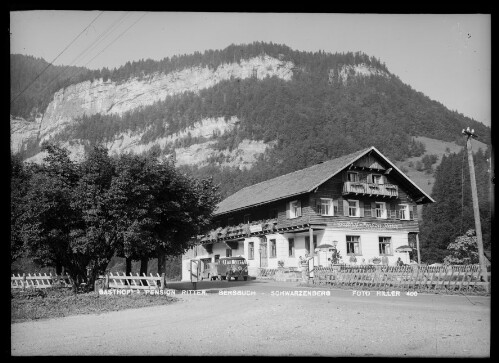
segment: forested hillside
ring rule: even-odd
[[[466,148],[458,153],[452,153],[443,157],[441,164],[437,168],[435,174],[435,183],[432,196],[438,203],[423,206],[423,222],[421,226],[421,257],[427,263],[442,262],[444,257],[450,254],[447,247],[450,243],[470,229],[475,229],[473,206],[472,202],[469,169]],[[478,196],[484,247],[485,250],[490,250],[491,246],[492,213],[491,182],[490,163],[489,165],[490,152],[479,149],[474,155],[474,161]]]
[[[10,79],[11,101],[14,100],[11,104],[10,114],[14,116],[23,118],[32,121],[38,114],[42,114],[53,97],[54,92],[70,84],[77,82],[81,74],[88,74],[88,69],[82,67],[62,66],[55,66],[51,65],[43,59],[17,54],[10,54]]]
[[[93,145],[107,143],[120,145],[123,140],[138,134],[138,149],[161,158],[174,158],[181,148],[200,145],[211,152],[204,162],[179,165],[180,169],[198,178],[213,177],[224,197],[246,186],[374,145],[395,163],[408,159],[415,160],[414,168],[431,174],[436,169],[436,179],[432,195],[438,203],[425,207],[421,229],[423,256],[425,261],[441,261],[446,252],[445,248],[458,235],[473,227],[473,223],[467,164],[462,168],[462,154],[447,154],[439,165],[435,165],[435,155],[427,155],[424,161],[425,145],[416,138],[421,137],[464,145],[461,129],[468,127],[474,128],[482,143],[491,144],[491,128],[447,108],[405,84],[378,59],[362,53],[301,52],[279,44],[254,42],[246,45],[232,45],[224,49],[171,57],[159,61],[149,60],[129,62],[117,69],[90,70],[72,67],[50,67],[22,95],[17,96],[48,64],[45,60],[11,54],[11,115],[31,120],[45,112],[56,91],[79,82],[95,85],[97,95],[103,86],[112,87],[117,84],[131,85],[140,96],[140,85],[148,84],[158,75],[169,75],[173,83],[184,75],[181,91],[190,82],[197,82],[193,88],[168,95],[156,102],[132,107],[121,113],[96,112],[72,118],[49,139],[70,145],[77,144],[89,151]],[[490,202],[487,195],[486,155],[480,152],[475,158],[481,203],[485,241],[490,244]],[[215,71],[241,65],[248,67],[247,61],[259,58],[264,65],[267,58],[273,61],[267,67],[274,76],[262,76],[263,69],[238,69],[242,72],[253,72],[252,76],[220,77],[210,83]],[[244,168],[237,164],[241,147],[248,140],[262,143],[265,151],[255,154],[256,160]],[[223,132],[213,131],[213,135],[189,132],[206,120],[222,123],[226,121]],[[27,158],[39,153],[41,144],[31,139],[22,150],[22,157]],[[290,77],[278,76],[279,67],[285,68]],[[188,78],[188,70],[197,70],[194,77]],[[228,163],[228,152],[233,152],[232,160]],[[65,102],[60,91],[58,102]],[[465,195],[461,201],[461,187]]]

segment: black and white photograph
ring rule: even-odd
[[[495,186],[491,112],[491,13],[391,13],[93,10],[9,9],[10,64],[10,356],[299,357],[491,358],[491,272]]]

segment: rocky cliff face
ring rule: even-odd
[[[386,78],[391,78],[390,74],[373,66],[369,66],[363,63],[355,65],[344,65],[337,69],[331,69],[329,72],[329,82],[331,83],[335,81],[340,82],[344,85],[348,84],[349,79],[354,78],[365,77],[378,76]]]
[[[63,131],[83,115],[90,116],[99,113],[105,115],[113,114],[117,115],[164,100],[168,97],[186,92],[197,92],[214,86],[218,83],[232,78],[243,79],[254,77],[261,79],[274,76],[287,81],[292,79],[295,64],[265,55],[233,63],[225,63],[214,69],[206,67],[196,67],[181,69],[167,74],[156,73],[118,83],[101,79],[71,85],[55,93],[43,116],[32,122],[11,118],[11,148],[13,152],[25,151],[28,145],[39,145],[44,141],[49,140]],[[203,165],[210,160],[215,160],[222,165],[238,166],[242,168],[250,168],[258,156],[274,144],[251,140],[242,140],[235,150],[216,150],[214,146],[219,136],[237,127],[239,121],[235,115],[225,115],[225,117],[202,119],[187,129],[144,143],[142,137],[148,129],[137,132],[129,131],[116,135],[105,143],[111,154],[119,154],[125,152],[139,154],[158,147],[162,150],[172,149],[175,142],[190,137],[197,137],[203,140],[196,144],[190,144],[184,147],[176,147],[174,153],[170,155],[176,159],[178,165],[189,164]],[[360,64],[346,65],[329,71],[329,82],[339,82],[345,85],[354,77],[380,76],[390,78],[389,74],[374,67]],[[83,158],[88,141],[73,139],[64,141],[63,146],[69,149],[74,160]],[[44,155],[40,153],[28,159],[28,161],[40,162]]]
[[[97,113],[104,114],[119,114],[163,100],[167,97],[189,91],[194,92],[211,87],[224,80],[228,80],[232,77],[243,79],[255,76],[260,79],[270,76],[276,76],[285,80],[291,80],[293,63],[286,62],[267,56],[248,59],[239,63],[223,64],[214,70],[198,67],[184,69],[166,74],[156,73],[140,79],[135,78],[119,84],[110,81],[105,82],[101,79],[92,82],[88,81],[70,86],[57,92],[54,96],[54,100],[49,104],[43,118],[40,129],[40,141],[43,141],[58,133],[75,119],[84,115],[90,116]]]
[[[265,55],[244,60],[239,63],[222,64],[214,70],[208,68],[196,67],[179,70],[167,74],[157,73],[140,78],[134,78],[121,83],[99,80],[84,82],[72,85],[55,93],[53,101],[49,105],[42,118],[33,123],[29,123],[23,120],[11,120],[12,150],[17,152],[25,148],[28,142],[42,142],[55,136],[73,123],[75,119],[84,115],[103,114],[120,114],[163,100],[167,97],[185,92],[195,92],[212,87],[222,81],[234,78],[243,79],[253,77],[260,79],[275,76],[288,81],[292,78],[294,64]],[[138,133],[127,132],[116,136],[106,144],[112,153],[131,152],[140,153],[148,150],[157,145],[162,149],[188,134],[209,139],[202,145],[176,149],[176,157],[179,164],[202,163],[214,155],[209,149],[209,145],[214,143],[213,137],[222,134],[234,127],[238,119],[229,115],[228,122],[223,118],[202,120],[191,127],[178,133],[144,144],[140,140],[145,131]],[[248,166],[256,155],[249,156],[253,152],[263,152],[269,145],[245,140],[237,157]],[[77,159],[82,158],[85,140],[67,140],[64,145],[72,152],[72,156]],[[234,163],[235,154],[227,151],[227,163]],[[39,162],[44,155],[38,154],[28,160]]]
[[[25,151],[28,144],[38,142],[38,135],[40,123],[40,119],[38,119],[34,122],[30,122],[25,120],[21,118],[15,118],[11,116],[10,118],[11,136],[11,149],[13,153],[17,153]]]

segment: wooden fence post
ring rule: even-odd
[[[23,273],[23,277],[22,284],[23,288],[22,288],[24,292],[25,288],[27,282],[26,275],[27,274]]]
[[[105,278],[104,290],[108,290],[109,288],[109,274],[106,273]]]

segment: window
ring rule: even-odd
[[[220,261],[220,255],[215,255],[215,260],[212,262],[218,262],[219,259]]]
[[[399,205],[399,216],[401,220],[407,220],[412,219],[413,216],[411,214],[409,210],[409,205],[404,204],[400,204],[402,205]]]
[[[301,202],[297,200],[296,200],[289,203],[289,218],[295,218],[301,216]]]
[[[244,215],[244,219],[243,223],[245,224],[249,224],[250,222],[250,214],[246,214]]]
[[[309,236],[306,236],[305,239],[305,245],[306,253],[309,254],[310,254],[310,240]],[[313,239],[314,251],[317,246],[317,236],[315,235],[314,234]]]
[[[248,258],[249,260],[253,260],[254,258],[254,242],[249,242],[248,245]]]
[[[333,214],[333,206],[332,199],[328,198],[320,198],[318,205],[318,213],[322,215],[328,216],[332,216]]]
[[[372,180],[374,184],[384,184],[383,176],[382,175],[374,174],[372,176]]]
[[[352,182],[358,182],[359,180],[358,173],[354,172],[347,172],[347,181]]]
[[[288,253],[289,257],[294,257],[295,255],[294,238],[289,238],[288,241]]]
[[[382,255],[392,255],[391,248],[391,237],[379,237],[379,254]]]
[[[348,216],[353,217],[358,217],[360,216],[359,201],[357,200],[348,200]]]
[[[276,258],[276,240],[274,239],[270,239],[270,258]]]
[[[361,255],[360,244],[360,236],[349,236],[347,235],[346,237],[347,255]]]
[[[382,218],[386,219],[387,217],[386,203],[384,202],[375,202],[375,217],[378,218]]]
[[[226,248],[226,257],[232,257],[232,249],[228,248],[227,250]]]

